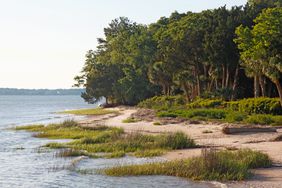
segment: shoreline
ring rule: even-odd
[[[226,183],[227,187],[281,187],[282,181],[282,142],[275,142],[270,140],[282,134],[282,128],[278,128],[276,133],[271,132],[269,133],[246,133],[226,135],[222,133],[222,127],[227,124],[202,123],[192,124],[186,121],[177,123],[162,125],[154,125],[154,122],[158,120],[156,118],[150,121],[143,121],[145,120],[129,123],[124,123],[123,121],[131,117],[134,113],[138,112],[138,108],[133,107],[119,106],[121,107],[107,108],[108,109],[117,111],[120,113],[114,114],[97,115],[88,116],[83,120],[79,121],[80,125],[89,127],[97,125],[103,125],[113,127],[119,127],[123,128],[125,132],[142,132],[146,134],[157,134],[161,133],[182,131],[190,137],[195,140],[195,142],[201,146],[222,148],[229,149],[236,149],[247,148],[263,152],[269,155],[273,161],[275,166],[267,169],[259,169],[253,170],[254,176],[247,180],[240,182],[236,182]],[[195,148],[193,149],[175,150],[167,152],[162,157],[168,160],[183,159],[201,155],[201,148]]]

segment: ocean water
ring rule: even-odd
[[[9,128],[19,125],[42,123],[60,122],[66,119],[80,119],[85,118],[69,115],[55,113],[61,111],[73,109],[86,108],[92,108],[98,106],[84,103],[80,96],[0,96],[0,187],[3,188],[9,187],[13,188],[20,187],[33,188],[42,187],[46,188],[67,187],[73,188],[96,187],[118,187],[122,188],[133,187],[191,187],[196,188],[213,187],[212,184],[188,181],[185,179],[163,176],[120,177],[111,177],[100,175],[95,173],[95,169],[99,169],[119,164],[131,164],[149,162],[162,159],[154,158],[150,159],[146,158],[139,158],[127,157],[119,159],[91,159],[85,158],[79,161],[73,169],[71,163],[78,158],[59,158],[55,156],[57,151],[39,147],[51,141],[47,139],[34,138],[31,133],[23,131],[14,131]],[[89,174],[81,173],[81,170],[90,170],[94,173]]]

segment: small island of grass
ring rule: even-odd
[[[250,169],[270,167],[272,163],[268,156],[260,152],[250,150],[246,149],[242,149],[237,151],[220,151],[218,152],[214,150],[203,150],[201,156],[188,159],[184,160],[177,160],[165,162],[161,162],[138,165],[121,166],[111,167],[100,171],[106,175],[115,176],[130,176],[153,175],[161,175],[174,176],[188,178],[194,180],[218,180],[222,181],[231,180],[243,180],[250,177],[251,175]]]
[[[125,155],[132,155],[138,157],[150,157],[162,155],[167,151],[177,149],[193,148],[197,147],[194,141],[184,134],[185,133],[180,132],[152,135],[138,133],[125,133],[122,128],[109,127],[105,126],[82,127],[76,122],[71,119],[60,124],[51,124],[47,126],[40,125],[16,127],[16,130],[24,130],[32,132],[37,132],[34,136],[39,138],[60,139],[73,139],[73,141],[66,143],[50,143],[44,146],[52,148],[64,148],[71,149],[67,152],[63,151],[63,156],[71,156],[80,154],[91,157],[97,157],[96,153],[105,153],[99,157],[122,157]]]

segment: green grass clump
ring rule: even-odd
[[[49,143],[43,146],[46,147],[54,149],[59,149],[66,148],[66,146],[65,145],[61,143],[60,143],[53,142]]]
[[[72,157],[83,156],[87,156],[87,154],[85,152],[77,150],[69,149],[66,149],[62,150],[56,153],[56,156],[59,157]]]
[[[161,136],[159,139],[158,145],[162,148],[180,149],[191,148],[196,147],[196,145],[193,139],[190,139],[185,133],[181,132],[174,132],[176,133],[171,133],[164,136]]]
[[[157,135],[148,135],[137,133],[126,134],[122,129],[118,128],[101,126],[89,127],[81,127],[75,122],[71,121],[67,121],[60,124],[51,124],[47,126],[26,126],[17,128],[20,130],[26,130],[34,132],[39,132],[34,134],[35,137],[57,139],[73,139],[72,141],[65,143],[50,143],[44,146],[46,147],[55,148],[67,148],[71,150],[61,155],[72,155],[72,153],[79,155],[83,150],[83,154],[91,157],[96,153],[105,153],[104,157],[121,157],[129,153],[134,153],[138,156],[144,155],[152,156],[161,154],[160,150],[164,151],[168,150],[189,148],[196,147],[194,141],[184,134],[180,132]],[[145,153],[141,153],[142,150],[146,151]]]
[[[101,108],[95,108],[93,109],[86,109],[72,110],[61,112],[62,113],[70,114],[79,115],[103,115],[110,114],[112,113],[117,114],[118,112],[114,110],[109,110]]]
[[[123,151],[117,151],[112,153],[111,153],[107,155],[104,156],[107,158],[120,158],[125,156],[127,154]]]
[[[140,121],[140,120],[133,118],[130,117],[122,121],[124,123],[134,123]]]
[[[268,156],[260,152],[249,150],[227,151],[223,151],[217,152],[213,150],[203,150],[201,157],[195,157],[190,159],[165,162],[152,163],[148,164],[137,165],[121,166],[113,167],[102,170],[106,175],[115,176],[129,176],[152,175],[160,175],[175,176],[187,178],[194,180],[217,180],[221,181],[230,180],[243,180],[249,177],[250,173],[249,169],[258,168],[270,167],[272,163]]]
[[[184,106],[186,102],[185,103],[185,99],[182,95],[179,95],[175,96],[156,96],[152,98],[147,99],[143,101],[138,104],[138,107],[144,108],[148,108],[157,110],[164,109],[170,109],[175,107],[179,108],[180,106]]]
[[[136,157],[154,157],[163,155],[165,152],[165,150],[161,149],[154,149],[150,150],[140,150],[136,151],[133,155]]]

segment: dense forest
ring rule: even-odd
[[[282,105],[282,33],[282,0],[249,0],[245,6],[236,6],[228,9],[224,6],[216,9],[203,11],[199,13],[188,12],[184,13],[173,12],[169,17],[162,17],[154,23],[147,25],[138,24],[124,17],[113,20],[104,31],[105,37],[98,39],[98,45],[95,51],[91,50],[87,51],[85,64],[80,75],[75,78],[77,86],[83,86],[87,89],[81,96],[90,103],[104,96],[109,103],[134,105],[145,99],[158,95],[172,95],[183,94],[188,102],[198,97],[209,98],[221,98],[227,100],[234,100],[243,98],[264,96],[271,97],[280,97]]]

